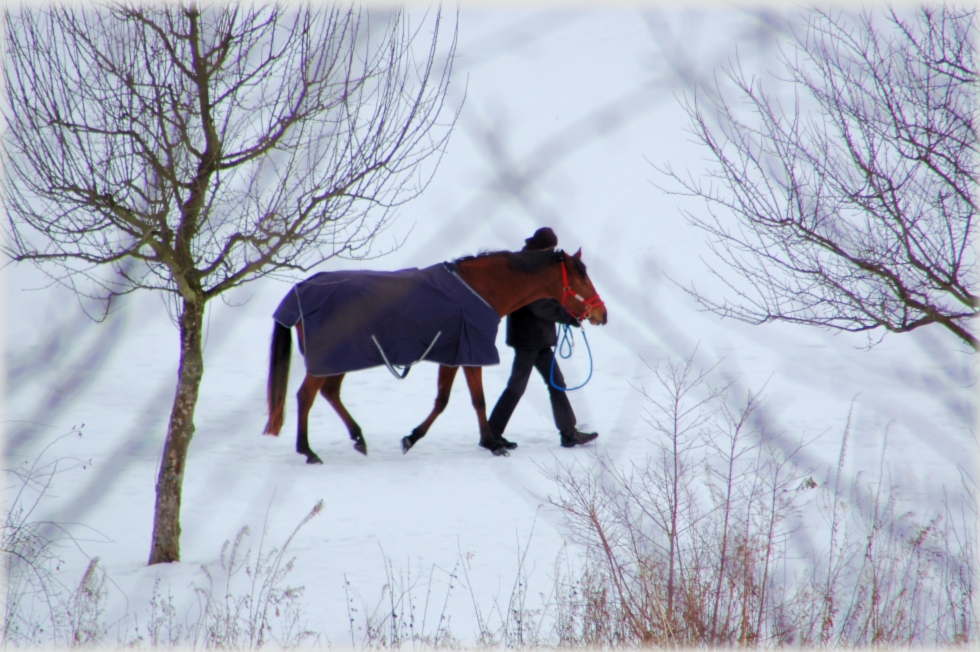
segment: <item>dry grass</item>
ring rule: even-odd
[[[787,447],[782,439],[765,430],[758,396],[748,395],[737,403],[727,387],[712,387],[706,374],[695,371],[689,361],[654,370],[659,383],[656,394],[648,394],[649,418],[657,437],[647,459],[622,467],[599,455],[590,465],[558,466],[549,473],[559,491],[550,501],[564,516],[569,532],[585,551],[581,569],[560,577],[562,602],[556,609],[555,644],[567,646],[799,646],[966,645],[977,639],[972,599],[976,510],[971,498],[956,515],[949,503],[920,519],[900,509],[902,495],[889,481],[884,461],[876,478],[860,477],[847,487],[841,481],[851,420],[844,429],[837,466],[818,484],[813,469],[800,469],[795,462],[800,445]]]
[[[797,461],[807,440],[788,444],[784,436],[767,430],[761,396],[735,396],[731,385],[711,383],[712,370],[696,370],[688,360],[653,370],[657,385],[645,394],[652,433],[650,452],[642,459],[619,465],[602,455],[544,470],[556,489],[546,501],[561,513],[572,546],[564,548],[549,579],[553,589],[530,606],[528,599],[529,572],[520,553],[517,573],[505,606],[494,600],[489,610],[472,594],[476,628],[470,640],[479,648],[786,647],[968,646],[978,638],[973,593],[976,504],[969,480],[961,479],[961,491],[931,512],[917,515],[903,507],[903,497],[885,462],[887,444],[883,446],[879,468],[846,481],[844,472],[851,432],[850,415],[842,429],[836,465],[826,469],[801,468]],[[366,635],[360,642],[362,648],[401,647],[432,649],[458,646],[457,632],[438,641]],[[399,602],[410,602],[410,593],[430,589],[432,582],[400,585]],[[473,587],[462,554],[451,574]],[[385,560],[391,586],[391,560]]]
[[[797,464],[803,441],[788,446],[784,437],[768,431],[760,395],[734,396],[733,386],[712,384],[712,371],[695,370],[689,360],[654,370],[655,388],[644,392],[652,438],[647,456],[621,465],[600,454],[544,470],[555,490],[545,501],[561,514],[569,538],[542,590],[531,591],[533,567],[528,567],[529,538],[517,544],[516,570],[503,598],[478,594],[463,551],[451,568],[400,569],[382,552],[386,580],[376,601],[364,601],[346,584],[351,649],[553,648],[722,647],[852,647],[970,645],[978,638],[973,598],[974,551],[977,507],[970,483],[930,513],[916,515],[904,507],[903,496],[889,474],[883,446],[879,468],[848,482],[843,475],[852,423],[843,426],[836,466],[820,471]],[[193,587],[197,608],[179,617],[173,596],[155,585],[143,625],[135,615],[109,624],[105,619],[109,579],[93,558],[78,582],[67,581],[61,551],[78,543],[63,526],[34,521],[32,515],[57,476],[77,461],[42,462],[47,450],[35,462],[7,471],[14,484],[4,512],[2,549],[7,578],[3,646],[239,648],[320,646],[320,637],[305,625],[301,588],[286,583],[294,564],[287,551],[296,534],[322,509],[319,502],[279,547],[267,548],[265,529],[254,551],[247,527],[223,546],[216,568],[201,567],[202,582]],[[453,631],[451,598],[461,592],[474,630]]]
[[[62,571],[64,551],[84,554],[79,542],[63,524],[37,520],[35,512],[56,479],[62,474],[84,465],[84,461],[67,458],[48,460],[50,450],[66,437],[82,437],[82,428],[74,428],[43,449],[33,461],[26,460],[6,470],[5,503],[0,524],[0,551],[2,555],[4,583],[4,620],[0,641],[5,645],[74,647],[94,643],[105,636],[109,626],[104,622],[104,609],[107,595],[106,578],[97,558],[89,558],[81,580],[74,585]],[[101,538],[98,533],[86,528],[90,535]]]
[[[323,510],[321,500],[278,547],[267,548],[265,527],[255,550],[251,545],[249,528],[242,528],[233,542],[224,542],[217,568],[201,567],[202,583],[193,586],[197,607],[180,617],[172,594],[163,595],[158,577],[148,605],[148,617],[141,626],[139,614],[128,614],[116,621],[106,621],[106,609],[111,581],[96,558],[89,558],[79,581],[72,583],[65,552],[85,554],[79,541],[65,525],[36,520],[34,515],[60,474],[83,465],[81,461],[63,458],[47,461],[51,448],[66,436],[81,436],[81,430],[73,430],[44,449],[33,462],[26,462],[6,471],[8,483],[2,517],[2,556],[5,581],[4,621],[0,645],[7,647],[149,647],[223,649],[291,648],[318,642],[318,636],[305,627],[301,601],[303,589],[286,583],[295,561],[286,554],[297,532]]]

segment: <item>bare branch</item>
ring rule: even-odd
[[[715,164],[701,180],[666,167],[660,170],[680,185],[666,192],[701,198],[707,202],[708,216],[686,212],[687,220],[710,234],[712,251],[735,276],[711,269],[734,294],[734,299],[714,300],[691,286],[685,289],[710,311],[752,323],[787,321],[851,331],[907,332],[928,324],[940,324],[976,350],[980,345],[969,324],[980,308],[977,287],[977,259],[971,236],[976,207],[977,137],[973,118],[977,112],[974,11],[946,7],[922,9],[909,21],[890,11],[882,25],[873,13],[851,18],[840,12],[809,11],[805,27],[781,57],[782,74],[769,89],[736,61],[708,94],[716,128],[697,98],[685,102],[695,139],[709,151]],[[739,103],[727,101],[723,84],[731,83]]]

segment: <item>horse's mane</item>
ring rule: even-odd
[[[518,272],[528,274],[534,274],[551,265],[558,263],[562,258],[562,250],[552,251],[548,250],[542,251],[523,251],[515,252],[504,250],[494,250],[490,251],[485,250],[473,255],[465,256],[455,259],[454,264],[491,257],[506,257],[510,268]],[[577,270],[582,276],[586,276],[586,266],[580,259],[569,256],[569,260],[573,262]]]

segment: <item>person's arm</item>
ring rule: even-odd
[[[533,302],[529,304],[529,308],[534,315],[542,319],[554,322],[576,326],[580,325],[579,321],[572,316],[559,302],[553,299],[546,299]]]

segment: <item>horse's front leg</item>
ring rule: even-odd
[[[440,365],[438,376],[438,391],[433,410],[423,423],[414,429],[410,435],[402,438],[403,453],[407,453],[427,432],[438,416],[443,412],[449,401],[450,393],[458,368]]]
[[[509,455],[506,447],[500,437],[495,436],[491,431],[487,420],[486,407],[482,379],[482,367],[464,367],[464,372],[474,408],[477,414],[480,431],[480,446],[489,449],[495,456],[505,456]]]
[[[360,427],[353,419],[350,414],[342,403],[340,397],[341,384],[344,377],[344,374],[334,376],[330,376],[324,379],[324,384],[320,391],[343,421],[348,430],[350,438],[354,441],[354,449],[367,456],[367,446]]]
[[[296,451],[301,454],[306,455],[308,464],[321,464],[322,460],[310,449],[308,438],[308,419],[310,411],[318,393],[324,382],[325,378],[318,378],[307,374],[297,394],[299,406],[298,429],[296,447]]]

